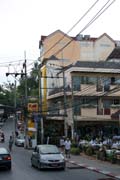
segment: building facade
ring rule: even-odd
[[[118,133],[119,129],[119,119],[115,117],[115,113],[119,112],[120,100],[120,95],[119,86],[120,80],[119,62],[114,62],[109,59],[110,55],[114,50],[116,45],[115,41],[106,34],[101,35],[99,38],[92,38],[87,35],[80,35],[76,37],[70,37],[59,30],[46,37],[42,35],[39,46],[41,51],[41,61],[43,65],[42,69],[46,72],[46,76],[50,78],[42,78],[43,96],[43,104],[45,103],[46,110],[46,114],[45,118],[48,124],[51,123],[56,122],[56,126],[57,130],[60,129],[61,134],[68,135],[73,137],[75,133],[84,136],[87,134],[96,135],[102,131],[109,133]],[[62,49],[60,48],[62,43]]]

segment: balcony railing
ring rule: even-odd
[[[49,95],[53,95],[64,91],[64,87],[62,86],[58,88],[59,87],[57,87],[50,91],[48,95],[51,96]],[[65,87],[65,91],[68,92],[72,91],[71,90],[71,88],[72,87],[69,86]]]

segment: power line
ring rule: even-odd
[[[72,27],[68,30],[66,34],[65,34],[52,46],[42,55],[41,54],[40,58],[47,54],[50,50],[54,48],[59,42],[63,40],[67,33],[68,35],[75,27],[75,25],[76,27],[78,23],[87,15],[98,2],[100,0],[96,0],[98,1],[95,1],[92,5],[83,15]]]
[[[99,10],[97,14],[94,16],[93,17],[89,22],[79,33],[80,34],[81,33],[92,24],[95,20],[99,18],[99,16],[101,16],[113,3],[117,0],[113,0],[105,9],[105,6],[111,1],[109,0],[106,2],[108,3],[105,3],[103,7]],[[102,12],[102,10],[103,10],[103,11]]]
[[[77,37],[79,34],[82,33],[84,30],[86,30],[93,22],[95,22],[96,19],[98,19],[98,17],[100,17],[115,2],[115,0],[112,1],[112,3],[106,7],[106,8],[105,7],[108,4],[108,2],[103,5],[100,11],[102,11],[99,15],[97,16],[98,13],[96,13],[96,15],[88,23],[87,25],[84,26],[84,28],[76,36]],[[63,49],[65,49],[74,39],[72,39],[62,47],[62,48],[57,51],[56,51],[56,53],[54,53],[55,57],[59,53],[64,50]],[[104,10],[102,11],[103,8]],[[107,1],[110,1],[110,0]],[[104,8],[105,8],[105,9]]]
[[[120,88],[119,84],[117,88],[116,86],[115,88],[110,90],[107,92],[105,91],[103,95],[103,92],[102,92],[97,93],[96,97],[93,91],[93,94],[95,97],[96,98],[100,97],[98,96],[104,97],[106,95],[115,91],[118,91]],[[80,94],[81,96],[85,95],[85,97],[89,96],[85,94],[87,92],[91,90],[89,89],[93,89],[93,86],[87,85],[89,86],[86,86],[83,90],[82,88],[82,92]],[[107,81],[108,80],[104,80],[104,78],[106,76],[101,76],[100,75],[101,80],[103,80],[105,81],[103,81],[103,84],[107,82]],[[70,100],[68,101],[67,101],[66,105],[70,105],[68,104],[71,103],[71,100]],[[76,95],[80,96],[77,94],[80,92],[76,91],[78,92],[74,93],[74,97]],[[52,111],[53,111],[57,108],[54,109],[53,107]],[[90,95],[91,97],[92,93],[92,91]],[[91,98],[93,98],[92,96]],[[103,78],[101,78],[102,77],[103,77]]]

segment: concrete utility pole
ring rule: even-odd
[[[67,111],[66,110],[66,103],[67,103],[66,99],[66,95],[65,82],[65,76],[64,67],[63,70],[63,84],[64,98],[64,134],[66,138],[68,136],[68,132],[66,120]]]
[[[14,88],[14,103],[15,115],[15,121],[14,119],[15,123],[15,133],[16,131],[16,126],[17,122],[16,111],[16,81],[15,79]]]
[[[73,82],[73,77],[71,77],[71,84],[72,98],[72,122],[73,120],[72,129],[72,139],[74,139],[75,131],[76,130],[75,127],[75,123],[74,110],[74,100],[73,87],[74,89]]]
[[[28,139],[27,135],[28,131],[28,125],[27,110],[28,99],[27,92],[27,73],[26,58],[26,52],[24,52],[25,63],[24,61],[23,65],[23,69],[25,70],[24,76],[25,74],[25,99],[24,114],[25,121],[24,124],[25,122],[24,126],[25,138],[25,146],[23,147],[28,148]]]
[[[42,93],[41,80],[41,76],[42,78],[41,73],[41,68],[42,66],[41,63],[38,69],[38,73],[39,85],[39,106],[38,113],[37,128],[37,144],[43,144],[44,140],[44,124],[43,120],[42,105]]]
[[[15,112],[15,116],[14,129],[15,127],[14,131],[16,131],[16,122],[17,124],[16,120],[17,122],[16,115],[16,81],[15,79],[14,90],[14,106]],[[24,73],[6,73],[6,76],[13,75],[15,75],[16,78],[19,74],[20,75],[22,76],[26,74]]]

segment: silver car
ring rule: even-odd
[[[15,139],[15,145],[17,146],[24,147],[25,139],[23,134],[18,135]]]
[[[56,168],[63,169],[64,171],[65,167],[65,159],[61,152],[59,150],[57,146],[55,145],[49,145],[46,144],[42,145],[37,145],[34,150],[31,157],[31,165],[38,168],[38,169],[49,168]]]

